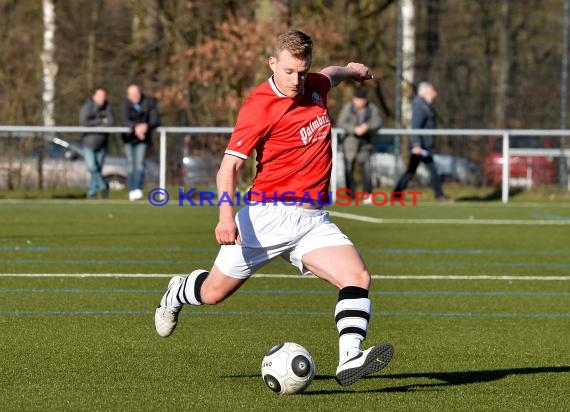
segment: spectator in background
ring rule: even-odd
[[[338,126],[344,129],[346,134],[342,142],[342,146],[344,154],[345,167],[346,185],[350,192],[353,199],[356,188],[356,184],[354,176],[354,169],[356,161],[360,164],[362,180],[363,191],[372,193],[373,189],[372,184],[370,159],[373,151],[372,138],[381,126],[382,122],[378,107],[374,104],[368,101],[365,88],[357,88],[354,92],[351,102],[346,103],[341,111],[338,122]]]
[[[406,188],[409,182],[413,177],[420,162],[423,162],[429,170],[431,178],[431,183],[437,201],[444,201],[445,199],[440,180],[435,165],[433,157],[435,149],[435,136],[429,135],[411,134],[409,139],[410,155],[409,164],[406,172],[400,179],[395,189],[395,192],[403,192]],[[412,129],[437,129],[436,113],[433,107],[433,103],[437,96],[437,91],[433,85],[427,82],[421,82],[418,87],[418,92],[412,103]],[[395,195],[400,198],[403,195]]]
[[[108,137],[108,133],[84,133],[82,137],[83,152],[86,166],[90,174],[90,180],[87,191],[87,198],[95,198],[97,193],[101,193],[103,198],[107,198],[109,187],[102,174],[102,170],[105,157],[107,153]],[[95,87],[92,92],[90,99],[80,108],[80,126],[109,127],[114,125],[114,117],[109,103],[107,100],[107,92],[105,88],[101,87]]]
[[[127,95],[122,104],[121,111],[121,121],[122,125],[130,128],[131,132],[122,135],[127,161],[127,181],[129,192],[129,200],[133,201],[143,199],[144,173],[144,163],[147,151],[151,143],[151,138],[153,130],[159,126],[159,114],[155,100],[150,96],[143,93],[139,85],[132,83],[127,87]]]
[[[123,134],[123,141],[125,145],[125,154],[127,158],[127,183],[129,190],[129,200],[139,200],[143,198],[144,176],[144,162],[147,151],[152,142],[152,133],[160,124],[156,103],[153,98],[143,93],[139,85],[132,82],[127,88],[127,97],[123,100],[123,104],[121,108],[121,124],[131,129],[130,133]]]

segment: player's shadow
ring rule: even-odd
[[[410,392],[418,390],[441,390],[446,387],[489,382],[500,380],[511,375],[530,375],[546,373],[570,373],[570,366],[555,366],[551,367],[535,367],[504,369],[471,371],[439,372],[412,373],[396,374],[381,374],[364,377],[363,379],[416,379],[420,378],[437,380],[439,382],[429,383],[415,383],[392,387],[387,387],[379,389],[357,390],[317,390],[304,392],[305,395],[334,394],[332,393],[360,393],[383,392]],[[317,380],[333,380],[334,376],[319,375],[314,378]]]
[[[339,394],[346,393],[379,393],[425,391],[434,391],[441,390],[446,387],[489,382],[500,380],[511,375],[530,375],[546,373],[570,373],[570,366],[553,366],[551,367],[535,367],[504,369],[471,371],[437,372],[412,373],[396,374],[381,374],[364,377],[364,380],[372,379],[376,380],[399,379],[432,379],[438,381],[433,383],[409,383],[411,384],[375,389],[365,389],[361,390],[347,389],[321,390],[308,390],[300,394],[305,396],[314,395]],[[255,378],[260,379],[260,374],[254,375],[227,375],[221,377],[223,378]],[[316,375],[315,380],[333,380],[336,378],[331,375]]]

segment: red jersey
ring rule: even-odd
[[[250,196],[251,200],[262,201],[267,198],[275,198],[279,200],[309,198],[315,200],[329,201],[328,190],[332,168],[331,123],[327,106],[327,95],[331,88],[331,82],[327,75],[317,73],[309,73],[304,84],[304,91],[296,98],[289,98],[280,92],[272,78],[258,86],[248,97],[240,110],[236,124],[225,153],[245,159],[256,149],[257,170]]]

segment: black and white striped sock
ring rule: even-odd
[[[354,286],[349,286],[339,290],[339,296],[335,311],[335,319],[339,335],[339,358],[340,362],[353,356],[359,352],[361,344],[366,338],[371,309],[371,303],[368,297],[368,290],[366,289]]]
[[[202,303],[200,293],[201,287],[209,272],[201,269],[194,271],[188,275],[179,287],[177,291],[176,290],[172,291],[175,293],[175,298],[182,304],[201,305]]]

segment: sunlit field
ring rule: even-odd
[[[570,377],[570,208],[564,204],[521,203],[508,205],[485,203],[438,204],[420,201],[418,207],[330,207],[332,218],[358,247],[374,277],[371,293],[373,311],[367,344],[392,341],[396,356],[387,368],[348,387],[340,387],[333,378],[337,360],[337,334],[333,317],[337,291],[319,279],[301,276],[284,260],[273,261],[225,303],[209,307],[184,307],[176,332],[167,340],[156,335],[152,316],[170,276],[210,267],[218,250],[212,233],[218,216],[216,207],[151,207],[147,202],[134,204],[119,200],[87,202],[76,200],[17,200],[0,202],[0,349],[0,410],[321,410],[326,411],[421,410],[567,410]],[[278,396],[267,389],[259,375],[264,351],[281,341],[299,342],[310,350],[316,362],[317,378],[303,394]]]

